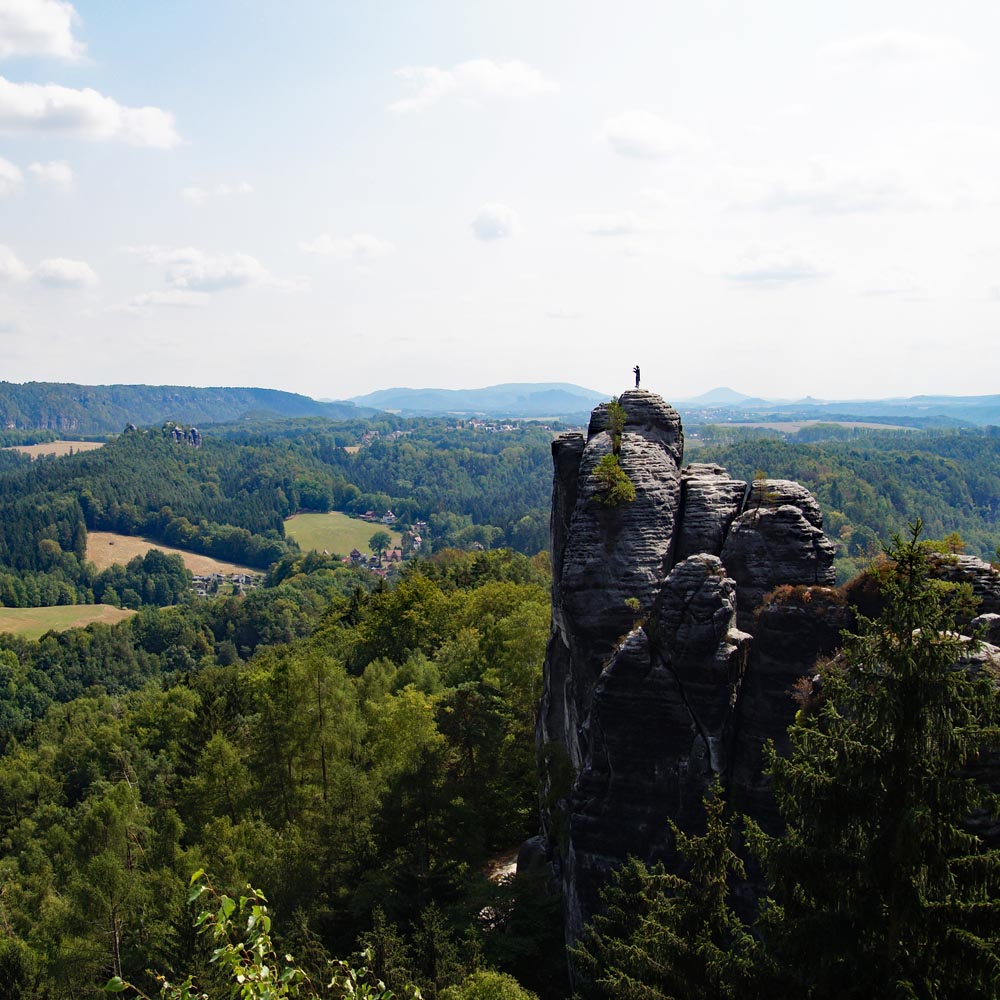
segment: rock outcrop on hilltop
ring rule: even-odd
[[[820,505],[803,485],[785,480],[742,482],[715,464],[682,465],[684,440],[679,414],[658,395],[636,389],[619,397],[626,416],[616,460],[635,486],[635,500],[608,507],[596,469],[604,456],[614,453],[607,403],[595,409],[586,435],[566,434],[553,441],[554,478],[551,535],[553,570],[552,623],[537,730],[542,768],[542,836],[525,854],[535,865],[544,854],[565,891],[567,939],[574,940],[600,904],[599,893],[610,869],[630,855],[671,862],[668,819],[691,831],[703,823],[702,796],[717,775],[725,784],[730,803],[776,833],[781,824],[763,774],[763,746],[770,739],[781,751],[797,706],[791,690],[821,657],[838,649],[842,630],[854,627],[854,615],[843,592],[834,588],[834,545],[823,535]],[[962,555],[937,557],[933,572],[945,579],[970,582],[981,604],[970,631],[995,644],[1000,636],[1000,572],[981,560]],[[1000,758],[980,765],[979,778],[1000,790]],[[995,659],[994,647],[969,647]]]
[[[832,586],[834,548],[822,533],[822,516],[816,500],[801,485],[781,480],[741,482],[716,465],[695,464],[682,469],[684,437],[678,413],[658,395],[636,388],[619,397],[626,416],[617,460],[635,486],[636,500],[610,507],[602,503],[595,467],[613,449],[606,406],[595,408],[586,437],[566,434],[553,442],[554,476],[552,524],[553,614],[538,732],[543,774],[543,837],[567,899],[567,936],[573,940],[599,904],[599,891],[610,869],[630,854],[669,861],[668,818],[690,829],[700,823],[702,795],[716,774],[721,776],[738,802],[769,825],[767,796],[760,777],[762,741],[782,735],[796,709],[788,691],[819,653],[832,650],[851,616]],[[776,596],[761,608],[763,598],[777,589]]]

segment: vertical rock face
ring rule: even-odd
[[[734,705],[746,663],[749,637],[733,629],[736,611],[735,590],[718,557],[699,554],[678,565],[665,580],[648,627],[634,629],[617,648],[595,684],[589,720],[590,741],[586,758],[570,796],[570,850],[565,863],[572,936],[582,931],[582,921],[597,908],[599,889],[609,868],[631,854],[647,858],[668,858],[668,818],[691,827],[699,821],[702,790],[728,758]]]
[[[791,650],[803,635],[818,649],[843,615],[824,585],[833,583],[833,545],[822,535],[819,505],[803,486],[778,479],[747,486],[718,466],[693,465],[682,471],[683,434],[678,413],[654,393],[634,389],[619,397],[626,417],[617,460],[637,491],[635,501],[606,506],[594,468],[614,448],[606,404],[594,410],[586,438],[567,434],[553,443],[554,477],[552,522],[553,614],[537,733],[543,765],[543,831],[552,865],[562,881],[567,904],[567,937],[575,939],[599,904],[599,891],[610,869],[630,855],[669,859],[668,819],[692,830],[702,821],[701,799],[715,775],[739,784],[742,800],[753,803],[762,798],[759,777],[760,743],[775,725],[787,726],[794,709],[788,688],[812,663]],[[779,603],[763,618],[754,615],[766,593],[780,585],[810,585],[810,599]],[[829,610],[830,630],[813,628],[809,614],[819,606]],[[768,635],[760,644],[755,628]]]
[[[620,638],[631,630],[638,607],[651,608],[672,562],[673,531],[681,493],[679,463],[684,452],[679,414],[656,395],[635,389],[619,397],[626,416],[618,457],[620,466],[635,486],[636,500],[610,508],[602,500],[602,487],[594,473],[599,461],[613,449],[606,404],[593,412],[586,442],[579,435],[565,436],[553,443],[555,473],[552,524],[553,572],[559,583],[553,589],[553,630],[548,653],[548,679],[544,691],[538,737],[543,746],[554,742],[564,749],[575,771],[581,770],[587,749],[587,722],[594,683]]]
[[[678,562],[700,552],[719,556],[732,523],[743,509],[748,489],[746,482],[732,479],[722,466],[706,464],[692,464],[682,470],[682,508],[683,516],[678,537],[676,557]]]

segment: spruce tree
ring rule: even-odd
[[[970,767],[997,742],[998,703],[996,674],[967,660],[971,644],[954,633],[955,592],[930,577],[917,523],[905,541],[896,537],[888,548],[883,591],[887,604],[879,620],[861,619],[857,634],[846,637],[843,653],[820,673],[818,692],[803,708],[790,730],[791,753],[770,759],[774,793],[788,832],[777,838],[757,836],[770,888],[761,923],[765,946],[784,973],[771,994],[815,998],[890,997],[996,997],[1000,974],[1000,855],[977,832],[976,820],[997,816],[997,799],[970,774]]]
[[[604,892],[605,911],[593,919],[573,953],[575,969],[584,980],[583,993],[620,1000],[715,1000],[749,996],[759,946],[732,910],[728,900],[730,878],[744,878],[743,863],[732,848],[733,829],[726,817],[718,781],[705,797],[707,823],[704,835],[687,835],[671,822],[679,855],[684,859],[684,874],[669,873],[661,863],[650,867],[632,857],[616,871]]]

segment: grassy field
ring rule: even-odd
[[[103,442],[83,441],[57,441],[32,445],[10,447],[5,450],[14,450],[35,458],[46,455],[62,456],[80,452],[92,450],[103,447]]]
[[[186,567],[195,575],[242,573],[259,573],[259,570],[184,551],[139,537],[107,532],[93,531],[88,533],[87,558],[95,564],[100,571],[114,564],[126,565],[136,555],[144,556],[147,551],[155,548],[169,555],[176,554],[181,556]]]
[[[293,515],[285,521],[285,531],[287,536],[294,539],[305,550],[326,551],[346,556],[355,548],[364,553],[370,553],[367,542],[376,531],[385,530],[391,535],[393,547],[401,544],[400,533],[380,524],[374,524],[336,512]]]
[[[135,614],[131,610],[115,608],[109,605],[72,605],[38,608],[0,608],[0,632],[9,632],[28,639],[36,639],[50,630],[61,631],[98,622],[113,624]]]

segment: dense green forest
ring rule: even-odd
[[[78,997],[116,973],[154,992],[149,967],[173,975],[207,963],[190,925],[186,886],[191,872],[202,867],[222,886],[238,891],[247,881],[266,888],[286,946],[315,967],[366,940],[390,956],[394,977],[419,982],[428,996],[484,964],[499,966],[541,989],[559,979],[558,963],[540,962],[561,934],[554,902],[539,884],[513,887],[486,879],[488,858],[516,846],[537,829],[533,730],[549,616],[547,565],[510,552],[467,554],[452,551],[414,567],[391,589],[346,588],[333,568],[298,574],[248,597],[205,602],[196,609],[147,610],[127,623],[44,637],[39,643],[7,640],[0,649],[0,926],[0,978],[7,997]]]
[[[333,423],[319,418],[211,429],[202,433],[200,448],[175,440],[171,425],[152,430],[129,429],[96,451],[33,461],[12,451],[0,452],[0,602],[10,607],[101,601],[107,592],[128,606],[172,603],[179,596],[174,580],[130,581],[101,577],[85,560],[87,530],[105,530],[149,537],[169,545],[264,570],[296,548],[284,535],[284,519],[297,510],[396,513],[399,528],[424,519],[430,547],[508,546],[531,554],[547,545],[550,431],[529,425],[501,434],[478,432],[452,421],[361,421]],[[147,575],[168,576],[166,563],[144,566]]]
[[[537,831],[534,715],[549,624],[547,546],[552,429],[528,424],[494,432],[464,421],[385,417],[376,420],[276,419],[203,428],[198,448],[165,427],[126,430],[95,451],[32,461],[12,451],[0,452],[0,603],[16,606],[102,601],[141,609],[128,622],[48,634],[36,642],[0,635],[0,991],[25,1000],[78,996],[115,974],[154,994],[153,968],[175,980],[192,972],[220,984],[187,902],[190,872],[204,868],[220,892],[238,892],[249,882],[268,893],[278,947],[292,949],[305,974],[323,979],[326,960],[369,945],[380,975],[397,991],[417,983],[430,998],[485,968],[502,970],[548,998],[566,994],[558,900],[544,876],[490,880],[487,865]],[[882,539],[919,513],[935,537],[959,531],[972,551],[991,556],[997,546],[1000,491],[996,431],[880,432],[815,426],[789,437],[730,429],[698,428],[687,459],[720,462],[736,475],[796,478],[818,495],[844,578],[866,564]],[[395,585],[329,555],[301,552],[284,535],[284,518],[298,510],[382,513],[391,507],[402,527],[426,521],[427,556],[406,565]],[[246,595],[193,600],[181,559],[154,552],[99,573],[84,557],[90,529],[136,534],[267,570],[263,587]],[[726,901],[725,886],[741,862],[723,849],[736,830],[720,812],[704,837],[680,844],[712,867],[718,933],[746,946],[744,966],[727,966],[715,986],[762,974],[752,941]],[[648,905],[663,925],[703,912],[670,901],[689,884],[630,868],[619,887],[633,916]],[[617,958],[629,923],[601,930],[589,960],[597,985]],[[10,431],[8,445],[39,439]]]

